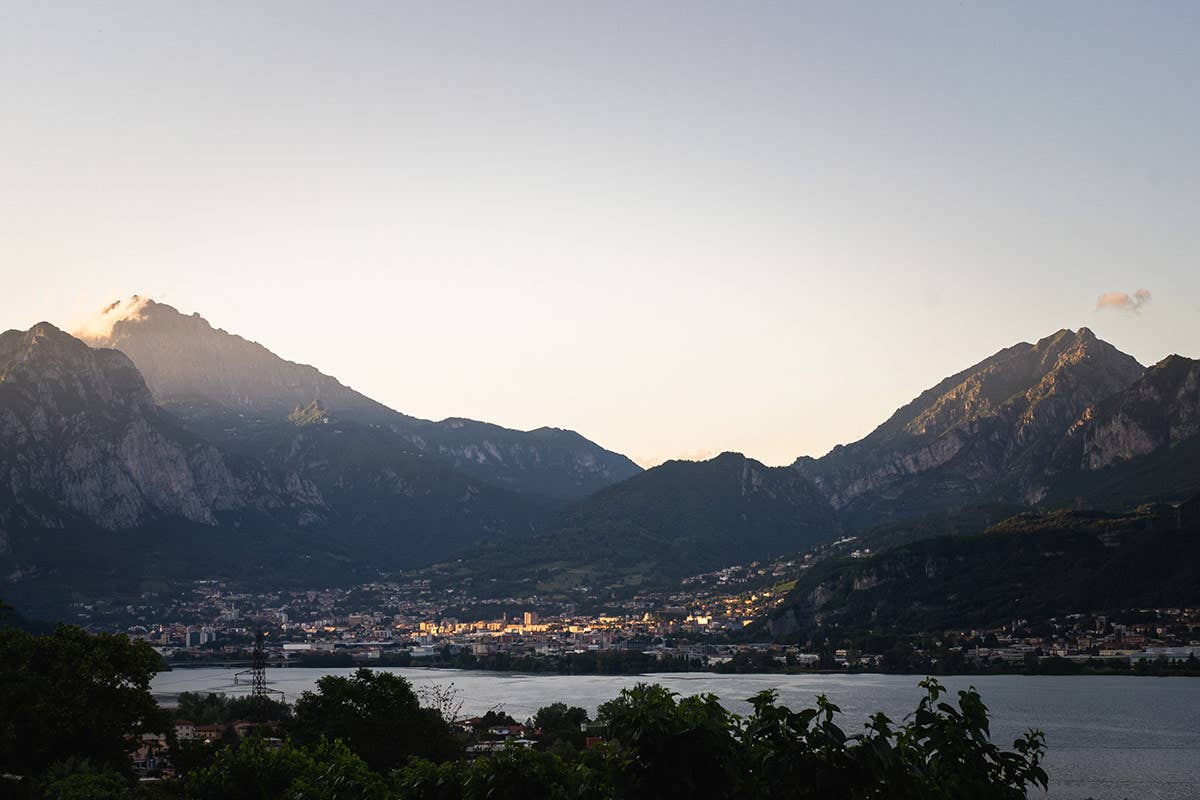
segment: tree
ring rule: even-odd
[[[77,627],[62,625],[49,635],[37,636],[12,628],[0,629],[0,771],[29,775],[40,773],[53,762],[71,758],[89,759],[100,769],[108,767],[127,773],[131,767],[129,756],[136,735],[145,732],[165,732],[169,727],[167,715],[160,710],[149,691],[149,682],[162,663],[147,643],[112,634],[91,635]]]
[[[755,712],[745,721],[740,734],[746,753],[747,796],[762,798],[844,798],[848,800],[872,800],[883,796],[893,800],[953,800],[967,797],[982,800],[1023,800],[1030,786],[1046,787],[1047,777],[1039,764],[1044,750],[1042,733],[1033,730],[1015,742],[1013,752],[1005,752],[990,742],[987,709],[974,689],[959,692],[959,708],[939,700],[944,691],[937,681],[928,678],[921,684],[927,693],[907,722],[898,728],[882,713],[872,716],[865,733],[848,737],[833,720],[840,710],[821,696],[816,708],[793,712],[776,704],[774,692],[763,692],[751,699]]]
[[[386,797],[386,786],[383,780],[342,742],[323,740],[311,748],[300,748],[287,743],[272,747],[265,740],[254,738],[234,747],[222,748],[209,766],[192,772],[185,781],[186,797],[190,800],[275,800],[279,798],[311,800],[382,800]]]
[[[227,724],[240,720],[256,723],[283,722],[290,720],[292,713],[287,703],[268,697],[247,695],[231,698],[219,693],[207,693],[184,692],[179,695],[175,712],[176,719],[185,719],[197,724]]]
[[[534,727],[541,730],[541,744],[547,747],[562,742],[576,749],[582,748],[587,740],[581,727],[590,720],[587,711],[580,707],[569,707],[564,703],[558,702],[543,707],[537,711],[531,721]]]
[[[218,754],[224,749],[221,745],[209,741],[193,740],[176,740],[170,746],[170,760],[178,775],[184,776],[204,768],[212,764]]]
[[[1044,734],[1033,729],[1013,743],[1014,751],[1007,753],[991,742],[987,708],[974,688],[958,692],[959,708],[939,700],[945,689],[934,679],[928,678],[920,683],[927,692],[909,722],[895,733],[895,750],[905,768],[909,793],[897,797],[945,799],[968,797],[984,800],[1024,800],[1029,786],[1047,787],[1048,779],[1040,764],[1044,753]],[[876,714],[876,730],[881,738],[887,733],[883,715]]]
[[[229,700],[224,694],[216,693],[181,692],[177,698],[176,715],[178,719],[184,719],[200,725],[206,725],[229,722],[228,713]]]
[[[463,780],[463,800],[528,800],[533,797],[547,800],[567,800],[571,798],[598,798],[602,796],[597,777],[583,765],[571,765],[556,755],[539,751],[509,743],[497,752],[475,760],[466,768]]]
[[[406,765],[392,773],[392,786],[399,800],[462,800],[463,796],[464,763],[457,761],[449,761],[439,764],[417,757],[410,759]]]
[[[317,692],[305,692],[296,703],[292,738],[300,744],[315,744],[323,737],[342,739],[375,770],[386,772],[403,765],[409,756],[416,755],[440,761],[456,757],[461,753],[462,745],[452,728],[436,709],[422,708],[409,682],[397,675],[361,668],[351,677],[326,676],[317,681]]]
[[[611,745],[605,760],[619,795],[646,799],[687,797],[697,800],[735,796],[740,773],[739,756],[732,733],[736,725],[736,718],[720,706],[715,695],[703,694],[676,700],[677,694],[659,685],[638,684],[632,688],[623,690],[617,698],[600,706],[597,720],[606,726]]]
[[[45,800],[119,800],[129,795],[130,780],[125,776],[109,768],[96,768],[85,760],[55,763],[37,782],[37,795]]]

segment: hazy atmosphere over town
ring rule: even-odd
[[[8,3],[0,31],[0,267],[0,795],[24,798],[1021,798],[1200,797],[1200,319],[1198,7],[1191,4],[686,4],[148,3]]]

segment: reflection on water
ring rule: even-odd
[[[992,739],[1007,745],[1027,727],[1045,730],[1049,749],[1050,797],[1064,800],[1142,798],[1200,798],[1200,678],[1152,678],[1125,676],[977,676],[941,678],[951,692],[975,684],[992,713]],[[560,700],[595,712],[597,706],[638,681],[655,681],[683,694],[713,692],[729,710],[743,714],[750,709],[746,699],[764,689],[776,689],[783,703],[795,709],[811,705],[816,694],[825,694],[845,712],[844,728],[851,733],[874,711],[882,710],[895,720],[914,709],[921,695],[917,676],[839,675],[794,676],[768,675],[660,674],[641,676],[559,676],[415,669],[389,669],[417,685],[453,683],[464,703],[463,714],[476,715],[497,707],[522,720],[543,705]],[[165,703],[182,691],[245,693],[249,687],[233,684],[234,669],[179,669],[157,676],[151,688]],[[292,702],[325,674],[350,674],[352,669],[271,669],[268,681]]]

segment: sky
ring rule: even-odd
[[[1148,365],[1171,353],[1200,357],[1200,57],[1200,3],[635,3],[529,2],[29,3],[0,0],[0,330],[48,320],[70,330],[108,303],[135,293],[169,303],[325,372],[399,410],[427,418],[465,416],[523,429],[547,425],[572,429],[645,465],[736,450],[774,465],[860,438],[921,390],[1003,347],[1083,325]]]

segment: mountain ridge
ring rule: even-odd
[[[1023,342],[1004,349],[934,385],[900,408],[861,441],[835,447],[822,458],[801,457],[792,466],[813,481],[855,528],[896,517],[944,509],[981,499],[1039,502],[1037,479],[1059,438],[1089,407],[1133,383],[1145,370],[1136,360],[1099,339],[1086,327],[1074,332],[1064,328],[1032,344]]]
[[[315,402],[344,421],[390,428],[416,449],[435,454],[471,476],[520,493],[564,500],[580,497],[642,471],[631,459],[595,444],[573,430],[545,427],[523,432],[463,417],[449,417],[437,422],[406,415],[360,393],[314,367],[281,358],[262,345],[214,326],[196,312],[187,316],[171,306],[135,295],[130,301],[114,303],[86,327],[86,342],[124,351],[141,370],[156,398],[205,435],[217,441],[247,418],[280,421],[297,409]]]
[[[137,532],[125,545],[159,553],[177,576],[187,571],[181,551],[205,563],[202,549],[172,550],[171,527],[237,539],[239,526],[253,526],[262,554],[277,550],[306,574],[333,576],[408,569],[461,552],[461,561],[438,563],[451,580],[494,576],[496,588],[565,594],[581,587],[621,590],[802,550],[874,524],[933,516],[886,534],[888,541],[909,542],[928,531],[970,532],[968,518],[989,519],[998,509],[1176,500],[1200,490],[1200,363],[1174,355],[1147,369],[1083,328],[1008,347],[935,384],[892,414],[865,438],[787,467],[770,467],[731,451],[705,461],[676,460],[620,478],[603,450],[574,431],[545,427],[522,433],[454,416],[435,424],[394,412],[327,376],[153,301],[139,301],[133,315],[108,329],[152,367],[163,362],[156,397],[133,356],[111,348],[92,347],[47,323],[0,335],[0,554],[19,552],[52,559],[55,527],[78,532],[75,551],[85,553],[90,529]],[[257,354],[205,389],[203,364],[221,370],[226,348]],[[213,349],[176,374],[196,330]],[[181,340],[141,327],[164,315]],[[935,516],[974,504],[982,511],[952,520]],[[13,533],[36,529],[37,548]],[[533,490],[549,477],[562,482],[551,491]],[[28,554],[16,572],[29,571]],[[579,494],[598,479],[602,487]]]

